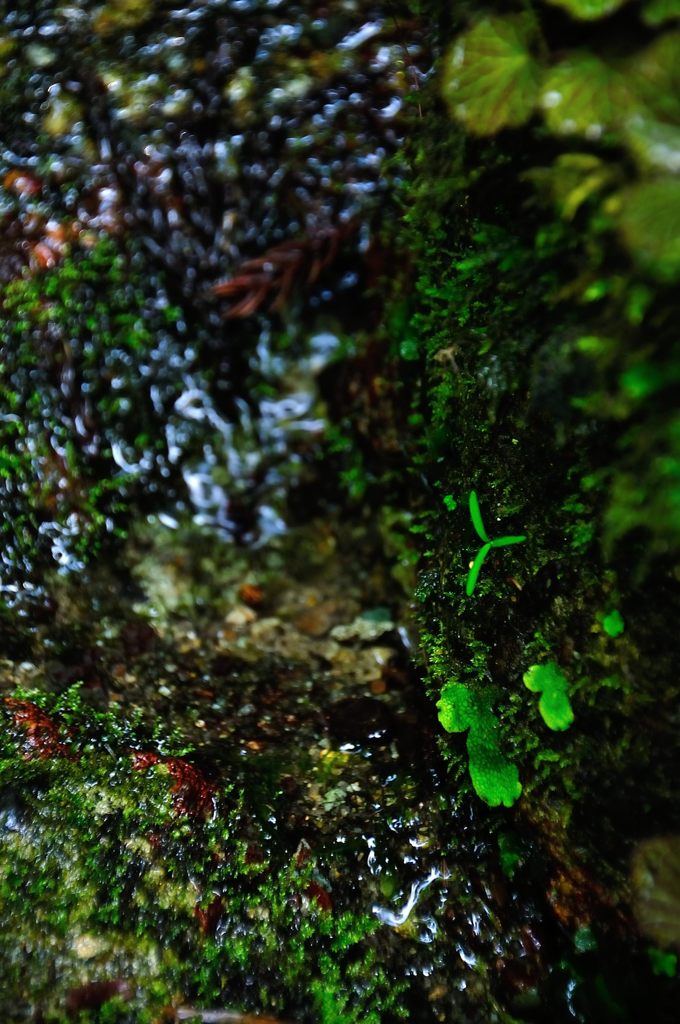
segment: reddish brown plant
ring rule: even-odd
[[[326,888],[316,881],[312,880],[305,890],[304,894],[309,902],[315,904],[318,909],[328,912],[332,911],[333,907],[332,897]]]
[[[218,297],[228,299],[232,303],[224,314],[225,319],[246,318],[258,312],[271,296],[270,312],[280,312],[296,287],[311,287],[323,272],[335,261],[340,245],[356,228],[356,224],[350,222],[343,225],[323,228],[303,238],[286,241],[267,250],[263,255],[243,262],[236,275],[215,285],[213,291]]]
[[[205,907],[196,906],[194,910],[194,915],[198,922],[201,933],[206,937],[214,936],[220,919],[224,909],[224,904],[220,896],[215,896],[211,902]]]
[[[134,770],[143,771],[154,765],[162,764],[173,779],[171,790],[173,797],[173,805],[177,814],[203,818],[209,818],[214,812],[214,788],[207,781],[201,772],[181,757],[162,757],[156,753],[136,751],[132,753]]]
[[[92,981],[69,991],[65,1001],[65,1009],[70,1017],[79,1017],[82,1011],[93,1010],[98,1010],[107,1002],[117,996],[124,1000],[132,999],[133,991],[132,985],[126,979],[113,979],[106,981]]]
[[[46,759],[53,757],[73,757],[70,747],[61,739],[59,727],[56,722],[33,702],[5,697],[4,704],[10,713],[13,725],[24,732],[23,743],[24,756],[28,759],[35,757]]]

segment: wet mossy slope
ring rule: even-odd
[[[152,5],[144,0],[73,3],[6,4],[0,84],[10,138],[0,153],[0,587],[0,1012],[4,1020],[166,1022],[188,1019],[251,1021],[253,1012],[312,1024],[637,1022],[651,1006],[662,1024],[677,1020],[680,810],[677,791],[680,587],[680,247],[680,33],[676,0],[537,0],[527,3],[314,4],[241,0]]]
[[[642,881],[628,878],[631,850],[642,838],[677,833],[680,823],[677,789],[678,737],[677,623],[680,612],[680,423],[677,406],[680,354],[678,335],[680,111],[677,87],[680,41],[673,5],[565,2],[487,6],[426,4],[441,34],[437,76],[418,94],[411,138],[415,178],[404,194],[405,242],[414,253],[415,295],[394,344],[413,395],[409,443],[433,496],[418,531],[426,540],[417,589],[430,691],[438,706],[452,795],[468,789],[535,837],[552,862],[545,884],[555,916],[569,930],[608,923],[634,937],[638,928],[630,904]]]

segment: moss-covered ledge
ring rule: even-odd
[[[414,256],[415,280],[410,309],[393,338],[393,349],[414,396],[405,445],[416,445],[413,467],[426,480],[431,498],[415,533],[423,540],[418,589],[428,689],[439,708],[452,791],[480,797],[523,829],[527,824],[554,864],[545,882],[558,921],[574,932],[599,920],[639,941],[640,917],[632,912],[640,876],[629,877],[631,852],[648,836],[679,833],[676,766],[679,757],[676,625],[680,611],[680,451],[675,393],[679,372],[677,279],[680,271],[670,229],[680,215],[677,181],[651,135],[676,138],[680,116],[673,93],[680,38],[658,5],[587,5],[571,2],[535,4],[516,13],[461,4],[454,15],[437,2],[424,5],[441,31],[438,74],[418,96],[411,138],[414,178],[404,190],[405,246]],[[609,107],[599,75],[624,92]],[[495,538],[525,538],[520,542],[491,544]]]

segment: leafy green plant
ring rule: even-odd
[[[652,946],[647,949],[648,956],[652,972],[657,976],[661,975],[670,978],[675,977],[677,973],[678,961],[677,954]]]
[[[439,721],[447,732],[463,732],[468,729],[467,744],[470,777],[474,788],[480,798],[493,807],[501,805],[509,807],[519,798],[522,789],[517,768],[504,754],[501,748],[499,723],[491,708],[491,697],[486,693],[478,693],[463,684],[451,681],[444,686],[437,704]]]
[[[460,37],[447,65],[444,82],[444,94],[454,114],[477,134],[492,134],[504,127],[517,126],[525,123],[531,114],[537,97],[539,67],[530,54],[530,46],[535,30],[535,19],[525,14],[506,17],[492,17],[481,20],[471,30]]]
[[[609,157],[613,143],[627,149],[638,169],[630,184],[599,200],[604,214],[635,262],[643,271],[663,282],[675,282],[680,274],[680,252],[677,241],[680,218],[680,184],[676,179],[680,161],[680,111],[677,70],[680,65],[680,32],[668,28],[650,41],[644,31],[639,36],[648,44],[631,54],[612,40],[595,53],[586,41],[576,48],[551,50],[550,33],[543,26],[544,15],[539,8],[530,13],[481,16],[454,39],[444,62],[441,90],[452,116],[475,136],[492,136],[503,130],[521,128],[539,115],[548,133],[558,140],[581,140],[600,145]],[[606,17],[624,4],[624,0],[547,0],[582,22]],[[657,0],[646,5],[640,16],[649,25],[661,25],[679,15],[676,0]],[[586,188],[598,191],[608,176],[610,185],[616,187],[616,163],[610,158]],[[560,153],[550,169],[538,169],[563,177]]]
[[[562,8],[568,12],[576,18],[583,20],[594,20],[611,13],[623,4],[626,0],[548,0],[549,3]]]
[[[466,592],[468,596],[472,596],[483,563],[488,553],[492,549],[522,543],[527,539],[525,535],[513,535],[492,539],[488,537],[482,518],[478,500],[475,491],[470,491],[469,506],[472,523],[480,539],[484,542],[477,554],[470,569],[466,585]]]
[[[676,281],[680,275],[680,181],[672,179],[638,183],[614,197],[611,208],[618,217],[621,235],[627,247],[634,252],[639,263],[659,279],[665,281]],[[659,141],[657,149],[664,144]],[[680,46],[677,54],[680,61]]]

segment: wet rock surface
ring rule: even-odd
[[[237,540],[253,540],[281,527],[275,492],[289,489],[294,468],[307,462],[323,427],[323,411],[297,374],[318,373],[369,324],[361,294],[371,277],[389,183],[401,173],[397,162],[387,168],[404,134],[403,107],[425,53],[415,27],[377,8],[349,3],[309,10],[308,5],[225,2],[205,4],[16,4],[7,12],[1,36],[7,63],[0,78],[0,99],[8,113],[0,156],[0,276],[6,283],[0,315],[8,390],[1,439],[15,461],[2,501],[15,528],[4,529],[5,599],[41,586],[41,564],[51,557],[74,571],[123,527],[129,509],[145,503],[167,510],[173,498]],[[274,304],[275,319],[252,321]]]
[[[21,751],[30,770],[19,806],[6,803],[1,862],[18,861],[63,885],[87,884],[96,904],[107,903],[95,865],[87,866],[89,844],[104,843],[126,881],[113,901],[121,920],[106,927],[75,890],[68,899],[67,932],[59,938],[48,898],[26,895],[39,929],[24,922],[37,958],[27,980],[10,982],[17,1005],[53,1012],[94,1005],[95,998],[124,994],[129,1013],[148,1012],[157,989],[172,1003],[165,970],[178,980],[183,1001],[206,994],[178,964],[159,966],[157,943],[169,941],[174,956],[178,922],[184,921],[190,946],[208,941],[232,978],[225,989],[213,981],[212,997],[260,1010],[275,1009],[314,1021],[320,1009],[306,1011],[305,979],[319,970],[315,957],[304,962],[302,976],[267,983],[265,1003],[248,994],[248,973],[265,969],[267,957],[253,949],[246,974],[228,967],[234,930],[268,931],[287,947],[293,939],[273,910],[257,907],[243,872],[264,873],[269,886],[277,871],[295,870],[284,882],[296,916],[333,920],[350,912],[385,973],[377,998],[389,1019],[388,991],[401,991],[406,963],[411,977],[404,995],[412,1020],[463,1011],[470,1020],[484,1020],[495,997],[485,984],[471,995],[459,985],[480,953],[501,938],[452,914],[452,900],[491,909],[496,896],[472,893],[464,849],[454,835],[447,798],[436,787],[441,770],[430,713],[418,699],[418,672],[410,665],[408,609],[402,598],[380,620],[391,632],[356,629],[377,614],[370,603],[384,594],[386,565],[377,551],[381,540],[369,523],[334,526],[325,518],[275,541],[252,557],[191,526],[181,535],[153,524],[130,544],[138,591],[132,606],[114,573],[91,574],[87,586],[64,587],[55,625],[44,629],[34,662],[3,662],[1,681],[5,694],[22,685],[55,695],[57,711],[41,711],[32,701],[6,698],[3,707],[10,749]],[[120,709],[118,728],[97,726],[89,711],[74,712],[56,696],[78,678],[85,708]],[[138,821],[126,801],[160,799],[164,814]],[[233,838],[221,840],[226,861],[214,868],[214,831],[227,822]],[[305,545],[311,555],[296,578],[288,550]],[[309,635],[309,612],[319,607],[327,627],[320,636]],[[141,921],[151,946],[137,947],[125,927]],[[442,972],[454,928],[460,968]],[[332,640],[329,622],[339,620],[353,636]],[[49,996],[45,986],[57,956],[60,979]],[[93,827],[77,829],[72,814],[94,816]],[[355,999],[345,980],[334,998]],[[14,891],[6,912],[16,915],[20,901]],[[191,746],[188,756],[173,753],[176,742]],[[54,847],[58,815],[62,817],[62,840]],[[7,960],[18,969],[22,957],[16,952]],[[125,722],[137,721],[135,738]],[[176,740],[162,738],[172,725]]]
[[[237,1007],[303,1021],[324,1019],[322,989],[332,984],[333,1006],[345,1005],[345,1019],[462,1020],[483,1023],[510,1009],[521,1020],[566,1019],[574,970],[580,973],[578,996],[584,1021],[596,1005],[601,957],[591,963],[594,917],[602,917],[605,892],[574,870],[561,876],[534,844],[531,831],[468,800],[453,801],[437,746],[435,712],[421,701],[419,669],[412,661],[409,603],[393,589],[379,531],[371,520],[312,520],[254,551],[239,549],[192,522],[169,529],[153,518],[132,533],[118,569],[102,567],[61,588],[55,620],[34,636],[32,660],[2,662],[0,684],[5,695],[27,686],[33,698],[4,698],[4,809],[0,861],[3,865],[6,983],[18,1021],[40,1007],[49,1020],[102,996],[119,996],[120,1020],[155,1020],[163,1005],[169,1020],[183,1008]],[[555,930],[556,911],[571,932],[576,913],[582,949]],[[278,976],[273,975],[273,951],[295,962]],[[339,968],[331,979],[326,955],[335,947]],[[64,886],[70,895],[57,914],[53,900]],[[17,879],[34,876],[36,888],[16,889]],[[24,760],[21,785],[14,750]],[[22,950],[33,949],[28,973]],[[127,560],[135,580],[119,571]],[[310,618],[318,608],[324,629]]]

